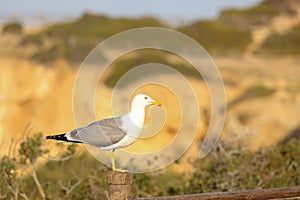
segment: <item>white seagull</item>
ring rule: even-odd
[[[161,103],[144,94],[137,94],[132,101],[131,106],[129,113],[113,118],[109,118],[96,121],[84,127],[79,128],[66,133],[55,135],[51,135],[46,137],[46,139],[50,139],[57,140],[62,142],[83,143],[95,146],[100,148],[100,150],[107,151],[111,151],[110,156],[111,157],[112,169],[114,171],[120,171],[122,172],[126,170],[116,169],[115,162],[114,151],[119,148],[123,148],[128,146],[134,143],[136,139],[140,136],[144,124],[145,112],[145,107],[150,105],[154,105],[161,106]]]

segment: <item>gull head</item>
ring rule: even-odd
[[[139,94],[135,96],[132,101],[131,106],[134,107],[140,107],[145,108],[147,106],[152,105],[161,106],[161,103],[153,99],[147,95],[143,94]]]

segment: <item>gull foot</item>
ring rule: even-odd
[[[112,168],[113,171],[120,172],[125,173],[123,172],[128,172],[128,170],[119,169],[117,168]]]

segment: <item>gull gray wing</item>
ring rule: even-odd
[[[122,126],[122,122],[121,117],[116,117],[118,118],[109,118],[97,121],[92,123],[87,126],[80,128],[74,130],[68,133],[68,137],[75,141],[81,141],[81,142],[100,147],[103,147],[111,145],[121,140],[127,134],[119,127]]]

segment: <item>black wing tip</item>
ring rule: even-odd
[[[80,141],[73,140],[75,141],[72,140],[68,140],[66,136],[65,137],[65,132],[64,134],[54,135],[50,135],[46,136],[46,139],[50,139],[55,140],[68,142],[77,143],[83,143]]]
[[[55,140],[68,141],[65,135],[66,134],[59,134],[57,135],[50,135],[46,136],[46,139],[51,139]]]
[[[51,139],[53,137],[49,135],[50,136],[46,136],[46,139]]]

